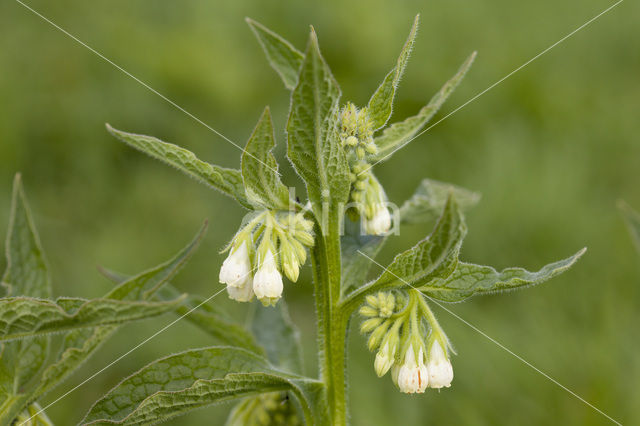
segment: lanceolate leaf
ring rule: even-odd
[[[175,310],[176,314],[197,326],[212,337],[214,343],[221,345],[241,347],[260,354],[264,352],[263,348],[257,344],[252,334],[232,319],[213,304],[207,302],[204,298],[194,295],[188,295],[184,300]],[[168,282],[159,289],[154,299],[167,301],[175,299],[180,296],[180,292]],[[101,267],[101,272],[109,279],[116,283],[127,281],[127,276]]]
[[[449,198],[441,216],[432,233],[425,239],[412,248],[396,256],[391,264],[375,282],[376,287],[382,288],[391,285],[395,286],[410,285],[416,287],[426,283],[437,277],[446,277],[452,273],[456,266],[458,253],[463,239],[466,234],[466,227],[457,204],[453,199]]]
[[[480,194],[449,183],[445,183],[429,179],[424,179],[420,184],[413,196],[404,203],[400,209],[401,222],[409,224],[428,222],[437,218],[442,211],[447,200],[450,196],[454,198],[459,207],[463,212],[476,204],[480,199]]]
[[[54,362],[46,367],[37,388],[33,393],[32,399],[36,399],[48,392],[54,388],[71,375],[74,370],[78,368],[109,338],[113,335],[118,328],[117,324],[93,328],[72,330],[66,334],[58,356]]]
[[[546,265],[537,272],[531,272],[522,268],[514,267],[505,269],[499,272],[488,266],[483,266],[460,262],[454,272],[445,279],[437,278],[425,285],[417,288],[425,294],[433,298],[448,302],[458,302],[474,295],[503,292],[539,284],[567,270],[583,255],[586,249],[582,249],[574,255],[568,258]]]
[[[84,419],[82,424],[147,424],[181,415],[191,410],[245,396],[281,390],[290,390],[300,401],[307,424],[324,424],[327,420],[324,416],[326,412],[325,402],[321,384],[314,380],[278,372],[271,367],[266,359],[243,349],[227,347],[212,347],[192,350],[160,359],[146,366],[119,384],[95,404]]]
[[[82,364],[118,329],[118,325],[107,325],[89,329],[81,329],[68,332],[65,336],[64,343],[56,360],[44,371],[42,379],[34,394],[34,399],[49,391],[65,379],[77,368]],[[172,259],[158,266],[131,278],[125,281],[108,294],[108,298],[115,300],[130,300],[133,294],[140,299],[146,300],[152,297],[167,281],[173,277],[193,253],[206,229],[206,223],[193,241]]]
[[[314,212],[319,220],[322,216],[322,202],[346,203],[350,186],[348,165],[337,135],[338,107],[340,90],[328,67],[320,53],[315,32],[312,30],[304,61],[300,71],[298,84],[292,94],[290,116],[287,124],[288,142],[288,155],[296,170],[306,183],[308,193]]]
[[[385,125],[392,113],[393,103],[397,87],[405,69],[417,32],[419,18],[419,14],[414,18],[414,22],[407,40],[401,51],[395,67],[389,72],[382,83],[378,88],[369,101],[368,106],[368,110],[369,116],[373,123],[373,128],[377,130]]]
[[[384,130],[382,134],[374,139],[374,141],[378,148],[378,153],[369,157],[371,162],[381,162],[389,158],[391,154],[403,147],[413,139],[423,128],[440,108],[461,81],[475,59],[476,53],[474,52],[466,60],[455,75],[448,81],[444,85],[437,94],[433,96],[427,105],[421,109],[417,115],[408,118],[401,122],[395,123]]]
[[[396,256],[391,264],[385,270],[378,279],[358,289],[347,296],[346,302],[351,310],[360,304],[366,295],[375,292],[388,289],[411,286],[418,287],[430,282],[437,277],[446,278],[454,271],[458,262],[458,256],[461,244],[466,232],[466,227],[461,213],[455,201],[451,197],[447,202],[437,224],[431,234],[412,248]]]
[[[278,174],[278,166],[276,160],[271,152],[275,145],[275,137],[269,108],[266,107],[253,133],[250,138],[242,155],[242,175],[247,196],[249,201],[256,206],[264,208],[285,210],[289,208],[289,192],[286,186],[282,184]]]
[[[296,49],[286,40],[277,34],[263,26],[263,25],[247,17],[247,22],[257,38],[261,46],[265,53],[270,64],[281,77],[286,87],[291,90],[295,88],[298,80],[298,72],[305,56]]]
[[[622,213],[627,224],[629,231],[637,249],[640,253],[640,213],[634,210],[627,204],[623,201],[618,202],[618,206]]]
[[[14,182],[12,204],[9,226],[6,243],[7,269],[2,278],[2,284],[7,290],[9,296],[25,295],[33,297],[48,298],[51,294],[51,283],[47,264],[23,190],[20,175],[16,175]]]
[[[288,309],[284,301],[280,301],[275,307],[265,307],[258,303],[253,304],[254,310],[251,324],[251,328],[257,340],[264,348],[270,362],[282,370],[294,373],[302,373],[302,349],[298,330],[289,317]]]
[[[2,279],[2,284],[7,290],[7,296],[51,297],[51,286],[47,263],[40,243],[22,187],[20,175],[16,175],[14,182],[11,212],[6,244],[7,269]],[[50,336],[42,336],[37,338],[0,344],[0,368],[3,372],[0,380],[8,382],[7,392],[0,392],[0,424],[6,419],[11,420],[23,407],[27,403],[25,395],[27,389],[40,372],[49,354]]]
[[[256,341],[252,334],[243,327],[213,305],[208,303],[203,303],[206,299],[199,296],[191,295],[176,309],[176,313],[191,322],[210,335],[214,344],[233,346],[243,348],[259,354],[263,354],[264,350]],[[158,293],[158,298],[163,299],[173,299],[177,292],[173,287],[167,286]]]
[[[158,315],[174,309],[183,301],[184,297],[168,302],[125,301],[104,299],[95,299],[61,298],[55,301],[22,297],[0,298],[0,341],[19,339],[66,331],[71,329],[92,327],[103,325],[122,323],[146,318]]]
[[[199,245],[208,227],[208,223],[206,221],[199,231],[191,242],[171,259],[155,267],[129,278],[117,286],[108,293],[104,298],[119,300],[132,300],[149,299],[160,288],[176,275],[193,254]]]
[[[246,198],[240,170],[225,168],[210,164],[198,159],[194,153],[176,145],[164,142],[154,137],[124,132],[113,128],[106,123],[107,130],[117,138],[132,147],[179,170],[198,181],[210,187],[218,190],[234,198],[245,207],[252,208]]]
[[[450,196],[454,198],[459,208],[463,212],[477,203],[480,198],[479,194],[454,185],[428,179],[424,179],[420,184],[411,198],[404,202],[400,210],[400,220],[402,224],[431,223],[435,222],[444,209],[446,202]],[[387,240],[387,236],[365,235],[361,232],[359,224],[345,218],[344,225],[345,232],[341,239],[342,269],[342,290],[347,293],[366,282],[369,271],[374,264],[370,259],[375,259]]]

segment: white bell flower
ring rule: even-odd
[[[275,304],[282,294],[283,290],[283,286],[282,277],[277,268],[275,258],[270,248],[266,253],[258,270],[253,279],[253,289],[256,296],[259,299],[265,304]]]
[[[397,384],[401,392],[408,393],[423,393],[428,385],[428,373],[427,368],[424,364],[423,360],[424,356],[422,348],[419,349],[418,359],[416,362],[413,346],[410,346],[405,355],[405,359],[398,372]]]
[[[374,366],[377,376],[381,377],[387,373],[394,363],[395,351],[389,348],[389,344],[387,341],[382,348],[377,352],[376,357],[374,362]]]
[[[453,378],[453,370],[452,365],[439,341],[435,340],[431,345],[427,367],[429,375],[429,387],[434,388],[450,387],[451,382]]]
[[[374,213],[371,219],[364,219],[364,228],[367,234],[374,235],[379,235],[384,234],[390,230],[391,226],[391,216],[385,204],[376,204]]]
[[[253,281],[251,276],[244,284],[238,287],[236,286],[227,285],[226,289],[228,294],[229,298],[235,300],[239,302],[248,302],[252,300],[254,294],[253,289]]]
[[[233,287],[241,287],[251,280],[251,263],[246,242],[243,242],[237,249],[232,249],[229,255],[224,261],[219,274],[219,281]]]

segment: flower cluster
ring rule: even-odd
[[[361,326],[361,331],[369,335],[368,346],[371,351],[377,351],[374,366],[377,376],[382,377],[391,369],[392,379],[402,393],[423,393],[427,387],[436,388],[449,387],[453,378],[453,370],[448,354],[450,346],[447,338],[421,294],[416,289],[407,292],[379,292],[376,296],[371,295],[367,297],[365,305],[360,309],[360,313],[365,319]]]
[[[367,155],[377,154],[378,149],[373,140],[373,127],[366,107],[358,110],[353,103],[348,103],[343,109],[341,115],[341,129],[340,136],[342,145],[346,152],[351,172],[350,176],[352,185],[349,199],[356,204],[358,214],[362,217],[364,229],[367,234],[379,235],[388,232],[391,227],[391,216],[386,206],[387,198],[382,187],[371,171],[371,166],[367,160]]]
[[[248,302],[255,296],[265,305],[275,305],[282,295],[283,289],[282,272],[293,282],[297,282],[300,266],[305,263],[307,255],[306,248],[314,245],[314,239],[312,234],[313,222],[304,218],[303,213],[285,212],[274,212],[266,210],[258,214],[240,229],[226,249],[230,252],[220,269],[219,282],[226,284],[229,297],[240,302]]]
[[[297,412],[295,405],[286,392],[274,392],[257,395],[256,397],[245,399],[234,411],[227,426],[243,426],[247,425],[264,426],[301,426],[303,423]]]

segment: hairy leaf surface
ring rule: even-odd
[[[212,337],[214,343],[221,345],[241,347],[260,354],[264,352],[262,347],[256,341],[252,334],[216,306],[200,296],[189,294],[175,310],[176,314],[195,325]],[[173,300],[180,296],[180,292],[169,283],[165,283],[158,291],[153,299],[166,301]],[[126,282],[128,276],[101,267],[101,272],[109,279],[116,283]]]
[[[0,298],[0,341],[32,337],[74,329],[121,323],[137,320],[159,315],[174,309],[184,300],[186,296],[169,302],[128,301],[101,299],[59,298],[55,301],[23,297]]]
[[[119,384],[93,406],[83,421],[88,424],[125,424],[130,425],[151,423],[175,417],[191,410],[245,396],[280,390],[291,390],[300,401],[305,417],[310,424],[321,424],[324,401],[324,395],[320,383],[314,380],[278,372],[263,357],[242,349],[227,347],[211,347],[191,350],[157,360],[143,368]]]
[[[51,281],[45,256],[23,191],[20,174],[14,180],[10,219],[6,243],[7,268],[2,278],[2,285],[6,290],[7,297],[26,296],[47,298],[51,296]],[[0,381],[4,382],[0,390],[0,424],[12,420],[27,402],[29,390],[42,369],[49,354],[50,336],[42,336],[37,338],[12,342],[0,343],[0,368],[1,373]]]
[[[285,210],[289,208],[289,192],[287,188],[281,181],[278,174],[278,165],[275,158],[271,152],[275,145],[274,130],[268,106],[264,111],[256,127],[248,141],[242,156],[241,170],[247,197],[250,202],[259,207],[275,210]]]
[[[233,197],[245,207],[252,208],[246,197],[240,170],[219,167],[200,160],[190,151],[179,146],[159,140],[155,137],[125,132],[115,129],[107,123],[106,128],[111,134],[123,142],[136,149],[177,169],[201,183],[218,190],[229,196]]]
[[[392,114],[393,104],[397,87],[403,74],[413,46],[417,32],[419,20],[419,15],[417,15],[414,20],[409,36],[402,49],[396,64],[392,70],[388,73],[383,81],[372,96],[368,103],[368,108],[369,118],[372,120],[374,131],[384,126]]]
[[[292,46],[292,44],[274,32],[270,30],[261,24],[247,17],[246,20],[259,42],[270,64],[281,77],[287,89],[292,90],[296,87],[298,79],[298,73],[304,59],[304,55]]]
[[[513,267],[505,269],[499,272],[489,266],[484,266],[460,262],[454,272],[445,279],[437,278],[425,285],[417,288],[425,294],[433,298],[448,302],[458,302],[474,295],[492,293],[498,293],[540,284],[569,269],[584,253],[587,249],[582,249],[574,255],[565,259],[546,265],[534,273],[518,267]]]
[[[340,90],[326,63],[320,53],[316,33],[312,30],[297,86],[292,93],[291,102],[291,109],[287,125],[288,141],[288,155],[296,170],[306,183],[307,190],[314,212],[319,221],[322,217],[322,202],[343,203],[348,199],[350,185],[348,164],[337,134],[338,106]]]
[[[449,198],[440,217],[431,234],[410,249],[397,255],[392,262],[376,280],[359,288],[347,296],[346,302],[352,309],[361,303],[366,295],[379,291],[408,286],[418,287],[432,281],[435,277],[446,278],[454,271],[458,262],[458,256],[461,244],[466,234],[466,227],[461,213],[454,199]],[[359,254],[371,261],[368,257],[360,253]]]
[[[62,347],[57,357],[45,370],[41,381],[34,394],[37,397],[47,392],[71,375],[73,371],[81,365],[118,329],[118,325],[108,325],[87,329],[81,329],[68,332],[65,336]],[[144,300],[151,298],[169,279],[173,278],[178,271],[194,252],[206,230],[206,223],[191,242],[173,258],[156,267],[135,276],[123,282],[110,292],[107,297],[114,300],[129,300],[134,296]]]
[[[394,123],[383,131],[381,135],[375,138],[374,141],[378,148],[377,154],[370,156],[370,161],[376,163],[386,160],[392,156],[390,155],[410,142],[422,129],[436,113],[459,84],[475,59],[476,53],[474,52],[462,65],[456,74],[448,81],[443,85],[439,92],[434,95],[426,106],[421,109],[417,115],[408,118],[401,122]]]

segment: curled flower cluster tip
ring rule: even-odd
[[[350,199],[355,205],[355,210],[362,219],[363,229],[367,234],[374,235],[386,234],[390,229],[392,222],[390,213],[387,207],[387,197],[381,185],[372,172],[371,167],[367,159],[370,155],[374,155],[379,151],[373,139],[373,126],[366,107],[358,110],[354,104],[349,103],[342,109],[341,118],[341,130],[340,137],[347,156],[350,169],[351,188]]]
[[[229,253],[220,270],[219,281],[227,285],[227,291],[230,298],[242,302],[248,302],[255,296],[265,305],[275,305],[282,295],[283,289],[282,272],[293,282],[298,280],[300,266],[306,262],[307,253],[305,247],[311,247],[314,243],[312,232],[313,222],[305,219],[301,213],[264,211],[256,216],[236,234],[228,247]]]
[[[421,294],[416,289],[405,292],[379,292],[376,296],[371,295],[367,297],[365,305],[359,311],[364,320],[361,325],[361,332],[369,335],[368,346],[371,351],[377,351],[374,363],[376,374],[381,377],[391,370],[392,380],[402,393],[424,393],[427,387],[439,389],[443,387],[449,387],[453,379],[453,370],[448,354],[450,346],[447,338]]]

